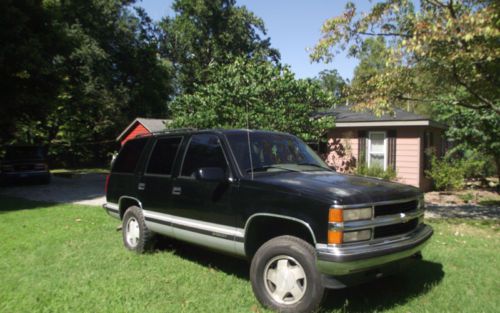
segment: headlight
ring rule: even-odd
[[[350,209],[344,209],[343,212],[343,221],[345,222],[349,221],[364,220],[371,219],[372,217],[372,209],[370,206],[370,208]]]
[[[352,242],[369,240],[371,237],[371,232],[370,228],[365,230],[345,232],[344,231],[343,238],[343,242],[346,243]]]

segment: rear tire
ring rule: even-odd
[[[137,253],[144,253],[149,251],[153,249],[154,243],[154,234],[147,228],[144,217],[142,211],[138,206],[132,206],[128,208],[123,217],[122,224],[122,232],[123,242],[126,248]]]
[[[316,258],[314,248],[307,242],[299,238],[291,236],[281,236],[272,239],[261,246],[253,257],[250,270],[250,277],[254,293],[261,304],[276,311],[289,313],[294,312],[310,312],[316,310],[320,305],[325,293],[325,289],[322,284],[321,276],[316,267]]]

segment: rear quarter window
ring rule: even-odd
[[[112,172],[127,173],[132,173],[134,172],[142,152],[147,142],[147,138],[143,138],[129,141],[124,145],[119,154],[114,162]]]

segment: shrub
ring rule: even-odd
[[[466,165],[464,160],[459,160],[455,159],[445,158],[440,159],[435,156],[432,156],[431,161],[431,166],[430,170],[425,170],[426,176],[432,179],[437,190],[444,190],[448,191],[453,190],[457,190],[462,188],[464,184],[464,180],[466,172]]]
[[[386,180],[394,180],[397,178],[397,174],[395,170],[391,168],[389,168],[386,170],[378,166],[373,166],[369,167],[363,164],[356,168],[355,173],[358,175],[366,176],[371,177],[375,177],[380,178]]]

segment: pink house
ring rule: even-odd
[[[394,168],[397,174],[397,181],[415,186],[425,191],[431,189],[432,183],[425,175],[425,170],[429,168],[430,159],[427,152],[431,150],[438,155],[444,154],[445,142],[442,135],[447,126],[438,123],[426,117],[398,109],[391,115],[377,116],[370,112],[354,112],[348,107],[344,106],[333,109],[325,114],[335,116],[336,122],[336,127],[327,133],[327,145],[322,151],[327,163],[340,172],[352,173],[357,165],[362,161],[368,166],[378,166],[385,169]]]

